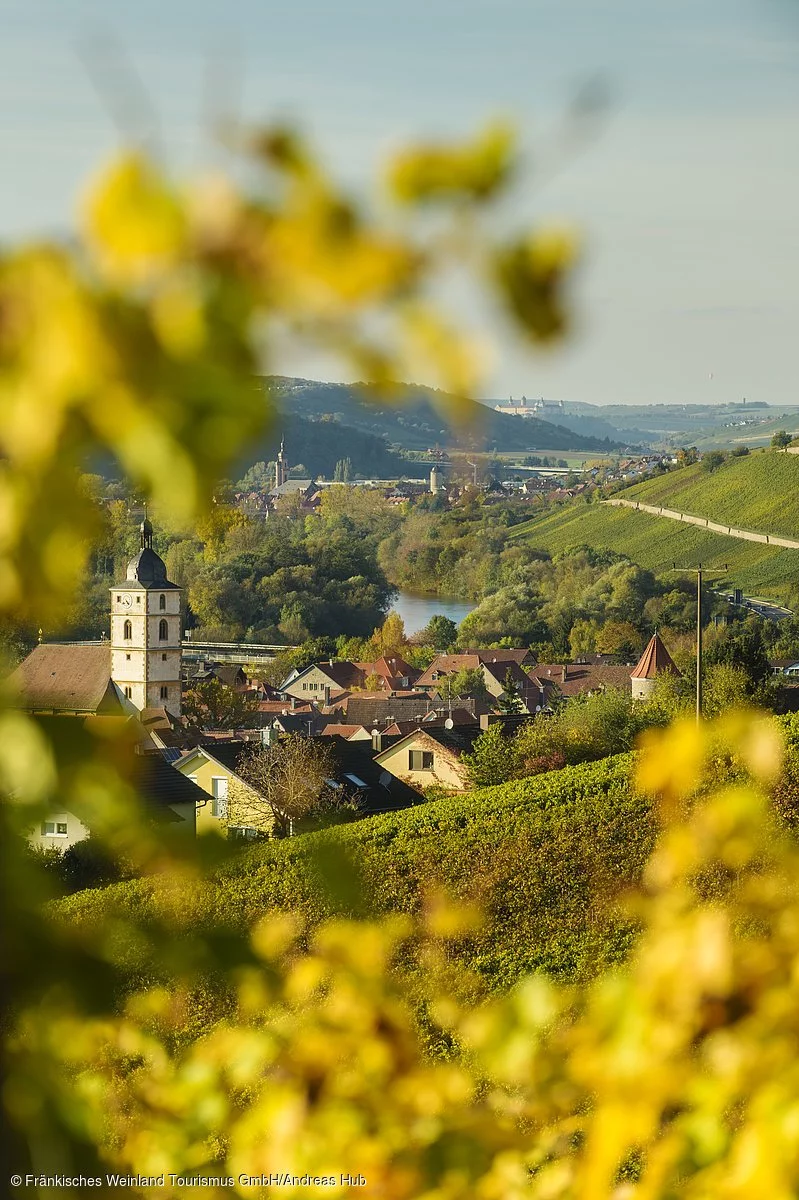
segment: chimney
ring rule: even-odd
[[[331,686],[326,684],[324,687],[324,702],[325,706],[329,706],[330,702],[331,690]]]
[[[564,664],[561,671],[561,681],[566,683],[568,676],[568,665]]]
[[[491,723],[491,714],[485,713],[480,715],[479,720],[479,724],[481,731],[487,731]]]
[[[296,709],[297,702],[296,697],[292,695],[290,699],[291,701],[291,711],[295,711]]]
[[[374,752],[377,753],[381,752],[382,748],[382,735],[379,730],[376,728],[371,731],[372,747]]]

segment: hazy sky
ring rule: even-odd
[[[82,179],[122,138],[84,63],[87,55],[111,79],[117,68],[97,48],[97,39],[110,35],[134,64],[157,116],[158,139],[172,160],[191,169],[214,160],[208,133],[208,95],[223,90],[242,116],[290,115],[300,120],[341,177],[361,184],[380,155],[406,136],[468,133],[490,115],[510,114],[522,132],[532,161],[556,138],[558,118],[582,82],[599,75],[610,87],[613,103],[599,136],[539,182],[534,173],[507,219],[558,217],[582,228],[587,256],[573,292],[579,325],[571,342],[542,358],[501,339],[486,394],[540,396],[597,402],[692,402],[746,398],[777,403],[799,403],[795,382],[799,313],[799,0],[394,0],[0,0],[0,241],[68,229]],[[287,372],[313,376],[321,364],[296,360],[278,365]],[[124,100],[125,90],[110,84],[108,93]]]

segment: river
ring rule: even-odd
[[[406,634],[410,635],[424,628],[433,615],[444,615],[458,624],[477,606],[474,602],[442,599],[436,596],[425,595],[399,591],[391,607],[403,618]]]

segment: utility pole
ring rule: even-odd
[[[728,574],[728,565],[724,564],[722,568],[711,570],[703,567],[701,563],[696,566],[679,566],[674,562],[672,570],[682,572],[695,572],[697,579],[696,639],[696,720],[698,725],[701,721],[702,717],[703,698],[702,657],[703,653],[702,630],[702,588],[704,575],[709,573],[719,575]]]

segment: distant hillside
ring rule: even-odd
[[[748,595],[766,597],[787,602],[795,598],[799,552],[743,541],[668,519],[620,507],[576,501],[564,505],[547,514],[516,526],[508,534],[509,542],[521,541],[554,555],[581,546],[614,550],[642,566],[657,572],[665,572],[676,562],[687,564],[702,563],[711,568],[729,567],[727,580],[730,586],[741,587]],[[627,498],[631,493],[625,490],[621,495]]]
[[[364,477],[393,478],[403,476],[422,477],[428,469],[422,464],[409,461],[393,450],[384,438],[333,419],[310,419],[286,409],[273,424],[269,434],[250,446],[231,472],[232,479],[240,478],[255,462],[275,460],[281,437],[285,438],[289,466],[304,465],[310,475],[332,478],[337,461],[350,458],[355,473]]]
[[[466,450],[496,450],[502,452],[548,450],[610,452],[626,448],[621,442],[578,434],[560,425],[534,418],[524,419],[499,413],[475,401],[457,402],[473,418],[470,425],[454,431],[448,423],[445,411],[446,394],[415,385],[397,384],[389,398],[375,386],[366,384],[333,384],[271,375],[265,381],[279,409],[286,414],[294,413],[310,418],[332,415],[343,424],[362,430],[404,449],[423,450],[435,445],[459,447]]]
[[[664,476],[637,484],[623,491],[622,497],[671,508],[739,528],[799,538],[799,455],[790,455],[770,450],[758,450],[746,456],[730,458],[711,474],[699,464],[670,472]]]

